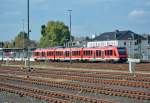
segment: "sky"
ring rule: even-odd
[[[30,27],[31,31],[30,35],[30,39],[35,40],[39,40],[41,36],[41,25],[46,24],[47,24],[47,22],[52,20],[57,21],[61,21],[65,23],[67,25],[69,25],[69,12],[66,10],[72,10],[71,14],[72,16],[72,35],[78,37],[83,36],[87,36],[91,37],[93,34],[97,34],[105,32],[111,32],[117,30],[130,30],[136,33],[142,34],[145,33],[150,33],[150,0],[30,0]],[[13,40],[16,35],[21,31],[24,30],[27,32],[27,0],[0,0],[0,41],[9,41]]]

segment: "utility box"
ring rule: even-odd
[[[129,62],[129,72],[133,74],[135,74],[135,67],[136,63],[140,63],[140,59],[130,59],[128,60]]]

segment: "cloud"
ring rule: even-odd
[[[144,0],[144,3],[145,1],[146,6],[150,6],[150,0]]]
[[[149,23],[150,22],[149,18],[150,16],[150,12],[149,11],[141,10],[135,10],[131,11],[128,15],[129,19],[134,22],[142,24]]]
[[[115,2],[120,0],[70,0],[73,2],[77,4],[78,4],[82,5],[80,4],[85,5],[93,5],[101,3],[117,3]]]
[[[141,10],[134,10],[129,13],[129,17],[134,18],[141,18],[147,16],[149,13],[147,11]]]

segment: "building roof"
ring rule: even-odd
[[[144,38],[144,37],[129,30],[127,31],[121,31],[117,30],[114,32],[107,32],[103,33],[100,35],[95,37],[93,40],[98,41],[102,41],[106,40],[104,41],[109,40],[140,40],[138,39],[142,40],[146,40],[146,38]]]

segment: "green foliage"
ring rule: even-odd
[[[12,48],[13,46],[13,44],[9,42],[5,42],[3,47],[6,48]]]
[[[45,47],[50,47],[59,46],[63,46],[64,42],[69,41],[70,35],[68,26],[66,26],[63,22],[55,21],[50,21],[46,24],[48,25],[42,25],[41,28],[41,33],[42,37],[40,39],[40,47],[44,48]]]
[[[1,47],[8,48],[27,48],[29,46],[31,48],[37,47],[37,45],[38,43],[32,40],[28,40],[28,36],[26,32],[19,32],[19,34],[14,38],[15,39],[10,42],[5,42],[2,44],[1,42]]]
[[[20,32],[15,38],[13,42],[12,40],[12,43],[13,47],[18,48],[26,48],[27,46],[28,40],[27,33],[23,32]]]

